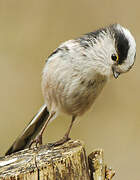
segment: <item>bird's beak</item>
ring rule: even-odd
[[[114,70],[113,74],[116,79],[117,79],[120,74],[119,72],[115,72]]]
[[[115,67],[116,66],[112,66],[112,70],[114,78],[117,79],[120,74],[121,73],[117,71]]]

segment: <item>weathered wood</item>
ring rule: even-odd
[[[110,180],[114,177],[115,173],[116,172],[111,169],[113,168],[107,168],[107,165],[104,164],[104,157],[103,150],[101,149],[97,150],[95,150],[88,156],[88,160],[90,173],[90,180]]]
[[[103,154],[103,150],[101,148],[100,150],[96,150],[89,155],[88,158],[89,165],[90,169],[90,172],[91,180],[95,179],[93,180],[105,180],[105,167]]]
[[[56,179],[65,179],[69,180],[74,179],[85,179],[89,180],[89,176],[87,164],[85,151],[83,145],[84,144],[79,141],[69,141],[69,142],[61,146],[56,147],[50,149],[46,146],[41,147],[30,150],[26,150],[18,152],[10,156],[4,157],[6,158],[1,159],[0,164],[0,178],[4,180],[15,179],[22,179],[35,180],[39,177],[40,180],[43,179],[49,180]]]
[[[38,148],[28,149],[15,153],[9,156],[4,157],[0,159],[0,180],[62,180],[89,180],[94,178],[94,180],[105,180],[106,173],[105,172],[105,166],[103,160],[103,150],[95,151],[88,158],[89,162],[89,166],[87,161],[87,157],[84,146],[82,142],[78,140],[76,141],[71,140],[64,144],[64,145],[53,148],[48,148],[47,145]]]

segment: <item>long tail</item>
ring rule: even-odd
[[[38,134],[43,126],[49,115],[49,113],[47,109],[46,105],[43,105],[38,112],[33,118],[28,125],[24,130],[22,133],[15,141],[5,154],[6,155],[10,155],[10,154],[26,148],[29,147],[29,146],[31,142]]]

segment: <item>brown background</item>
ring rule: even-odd
[[[2,155],[24,128],[34,114],[43,103],[40,85],[41,79],[41,72],[46,58],[61,42],[78,36],[84,33],[92,31],[98,28],[112,23],[117,22],[129,28],[135,37],[137,44],[137,60],[133,69],[128,73],[122,76],[117,80],[112,80],[106,87],[94,105],[91,111],[83,116],[80,120],[80,123],[76,124],[71,133],[71,137],[75,139],[80,139],[85,141],[86,147],[88,153],[94,149],[100,147],[104,149],[106,162],[116,170],[117,174],[114,180],[120,179],[135,180],[139,179],[140,143],[140,122],[139,118],[140,114],[140,82],[139,78],[140,74],[139,65],[140,27],[140,5],[139,1],[117,0],[118,1],[108,0],[69,0],[26,0],[22,1],[16,0],[0,0],[0,81],[1,85],[0,92],[0,145],[1,143],[0,154]],[[64,118],[53,122],[46,131],[44,137],[44,142],[56,140],[63,135],[70,121]]]

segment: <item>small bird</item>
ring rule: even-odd
[[[118,76],[124,73],[129,71],[132,67],[134,63],[136,55],[136,44],[134,38],[128,29],[124,28],[119,24],[113,24],[103,28],[99,29],[93,32],[88,33],[78,38],[64,42],[49,56],[44,67],[42,75],[42,90],[44,98],[45,103],[38,112],[25,129],[21,135],[17,138],[13,144],[5,154],[8,155],[15,152],[29,147],[34,143],[41,145],[42,143],[42,135],[47,125],[54,119],[62,113],[66,114],[72,117],[71,123],[63,138],[56,142],[51,144],[53,146],[57,146],[62,144],[66,142],[70,139],[69,137],[70,131],[75,120],[79,116],[81,116],[91,107],[95,100],[101,92],[106,83],[114,76],[114,78],[118,78]]]

